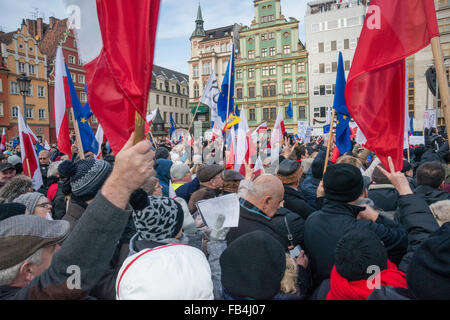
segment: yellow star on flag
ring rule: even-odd
[[[84,124],[88,121],[84,118],[81,118],[80,121]]]

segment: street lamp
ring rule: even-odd
[[[24,73],[22,73],[20,77],[17,80],[19,87],[20,92],[23,97],[23,118],[26,124],[26,118],[25,114],[26,108],[26,96],[29,92],[31,79]]]

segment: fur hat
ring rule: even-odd
[[[5,203],[11,202],[15,199],[21,195],[26,193],[32,191],[33,187],[32,180],[31,178],[25,175],[20,174],[14,177],[5,184],[0,190],[0,202]]]
[[[284,159],[280,164],[277,172],[277,176],[281,181],[284,184],[292,184],[298,182],[300,178],[303,171],[300,163],[294,160]]]
[[[146,240],[159,241],[175,237],[178,234],[182,227],[184,218],[184,213],[181,205],[172,199],[165,197],[150,196],[148,199],[150,204],[141,210],[134,210],[132,215],[137,235],[140,240]]]
[[[434,203],[430,205],[430,209],[432,212],[439,225],[441,226],[445,223],[450,221],[450,200],[443,200]]]

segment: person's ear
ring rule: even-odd
[[[445,181],[444,179],[438,188],[439,190],[443,190],[444,189]]]
[[[20,279],[22,281],[28,284],[34,278],[33,269],[33,265],[31,262],[27,261],[21,265],[19,269],[18,276]]]

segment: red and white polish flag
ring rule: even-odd
[[[5,128],[3,128],[2,137],[0,147],[1,151],[4,151],[6,148],[6,135]]]
[[[88,101],[93,112],[101,124],[112,149],[113,153],[117,154],[129,138],[130,134],[134,131],[135,113],[137,112],[145,119],[152,75],[153,59],[160,0],[147,0],[143,1],[129,0],[112,1],[108,0],[65,0],[65,5],[76,13],[70,17],[77,40],[79,55],[83,63],[86,74],[86,83],[89,94]]]
[[[30,129],[25,123],[19,107],[18,114],[18,124],[20,145],[23,170],[24,174],[32,178],[32,183],[34,190],[38,190],[43,184],[42,176],[39,165],[38,159],[33,143],[33,135],[34,135]]]
[[[61,47],[58,47],[57,50],[55,64],[55,81],[54,104],[56,133],[58,149],[63,153],[69,156],[70,160],[72,156],[68,120],[66,109],[71,107],[71,101],[63,53]]]

